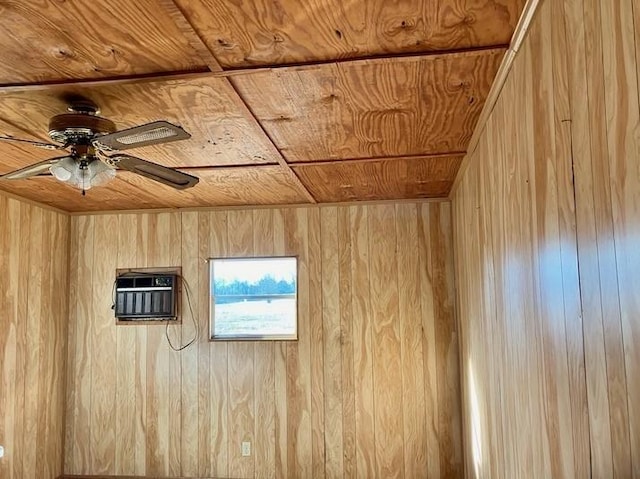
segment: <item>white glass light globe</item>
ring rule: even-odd
[[[52,165],[49,169],[53,176],[58,180],[63,182],[67,182],[71,179],[75,172],[77,168],[77,164],[75,160],[71,157],[65,157]]]

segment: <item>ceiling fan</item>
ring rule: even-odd
[[[100,112],[95,104],[85,99],[72,99],[68,107],[68,113],[53,116],[49,123],[48,135],[56,144],[16,138],[0,134],[0,141],[16,142],[50,150],[63,150],[67,153],[0,176],[0,180],[18,180],[49,173],[58,180],[81,189],[84,196],[86,190],[105,183],[115,177],[116,169],[126,170],[146,177],[177,189],[193,187],[200,181],[197,177],[126,154],[117,153],[121,151],[146,146],[187,139],[192,136],[180,127],[165,121],[158,121],[118,131],[112,121],[98,116]]]

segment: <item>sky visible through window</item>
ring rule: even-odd
[[[213,298],[213,337],[223,339],[240,338],[295,339],[297,332],[296,306],[297,280],[297,258],[279,258],[258,258],[214,259],[211,263],[212,282],[211,291]]]

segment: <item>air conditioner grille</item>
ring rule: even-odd
[[[178,279],[178,275],[137,275],[128,274],[120,276],[116,279],[115,300],[115,316],[120,320],[167,320],[176,318],[176,296]]]

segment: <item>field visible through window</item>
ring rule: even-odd
[[[241,338],[265,339],[270,338],[296,338],[297,322],[296,278],[297,272],[296,258],[242,258],[240,259],[217,259],[212,261],[213,329],[213,337],[218,339]]]

